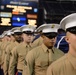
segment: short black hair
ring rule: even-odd
[[[74,27],[73,27],[66,29],[66,32],[69,32],[73,34],[76,34],[76,26]]]
[[[60,28],[58,29],[58,33],[65,33],[66,31],[64,29]]]

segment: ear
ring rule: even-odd
[[[67,36],[65,36],[65,39],[68,44],[69,42],[69,37]]]
[[[42,35],[40,36],[43,38],[46,36]]]

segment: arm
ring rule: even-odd
[[[25,65],[23,71],[23,75],[34,75],[34,65],[35,61],[33,51],[29,51],[26,57]]]
[[[45,75],[54,75],[52,69],[50,65],[47,70],[47,74]]]
[[[8,74],[8,70],[10,58],[10,53],[11,49],[10,51],[10,45],[8,46],[7,47],[5,51],[5,55],[4,62],[4,75],[7,75]]]
[[[15,75],[15,69],[17,62],[17,52],[16,47],[12,49],[14,50],[11,51],[10,57],[9,70],[9,75]]]

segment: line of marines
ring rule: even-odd
[[[19,27],[15,27],[7,31],[4,31],[0,36],[0,75],[76,75],[76,46],[75,42],[76,38],[76,13],[73,13],[63,18],[60,22],[60,24],[53,23],[47,24],[43,24],[38,27],[30,25],[26,25]],[[69,45],[69,50],[66,54],[58,48],[54,46],[56,42],[59,28],[61,28],[65,30],[66,32],[65,38],[67,42]],[[36,39],[35,39],[38,34],[40,36]]]

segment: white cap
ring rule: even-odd
[[[6,36],[6,32],[8,31],[5,31],[1,34],[4,36]]]
[[[4,31],[0,36],[0,38],[2,38],[6,36],[7,35],[7,31]]]
[[[6,30],[8,31],[5,31],[1,34],[3,35],[0,35],[0,37],[2,37],[3,39],[4,36],[11,35],[11,30]]]
[[[0,35],[0,38],[3,38],[4,36],[5,35]]]
[[[20,28],[22,27],[15,27],[11,29],[11,33],[14,34],[16,32],[21,32]]]
[[[40,26],[35,30],[38,32],[46,33],[53,32],[57,32],[60,26],[59,24],[52,23],[50,24],[44,24]]]
[[[8,30],[6,33],[6,35],[11,35],[11,33],[12,35],[11,30]]]
[[[60,22],[60,24],[61,28],[65,30],[69,28],[74,27],[76,26],[76,13],[73,13],[63,18]]]
[[[25,25],[21,27],[21,31],[23,32],[26,31],[24,32],[29,31],[34,32],[36,28],[36,26],[29,25]]]

